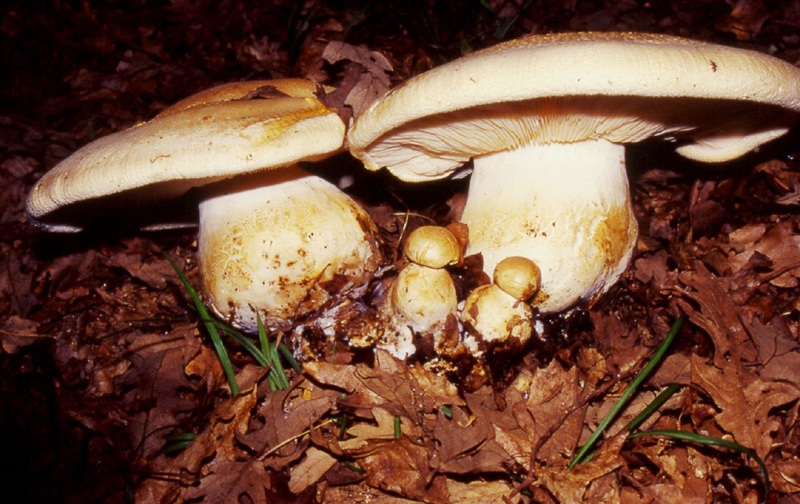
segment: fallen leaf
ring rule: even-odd
[[[796,385],[784,382],[765,382],[756,375],[735,366],[726,366],[720,369],[695,356],[692,360],[692,381],[707,392],[720,410],[715,419],[725,431],[733,435],[737,442],[756,451],[761,458],[766,458],[773,446],[773,435],[781,426],[780,421],[771,414],[774,408],[800,399],[800,388]]]
[[[377,98],[384,95],[390,86],[389,75],[392,71],[392,64],[379,52],[370,50],[362,46],[356,46],[340,41],[330,41],[320,56],[330,64],[344,62],[346,79],[338,89],[332,93],[332,99],[338,101],[351,108],[353,116],[357,117]],[[336,96],[344,93],[344,97]]]
[[[297,494],[301,493],[309,487],[319,481],[324,475],[337,461],[334,457],[324,451],[312,446],[306,450],[305,457],[301,462],[292,468],[290,472],[289,489],[292,493]]]
[[[548,464],[537,468],[535,475],[560,502],[592,502],[619,503],[619,480],[612,473],[623,464],[619,453],[626,439],[626,435],[617,435],[606,440],[591,460],[568,471],[562,465]]]

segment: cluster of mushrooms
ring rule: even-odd
[[[525,37],[476,52],[412,78],[373,103],[348,126],[318,98],[320,86],[303,79],[288,79],[225,84],[179,102],[149,121],[89,143],[42,176],[26,202],[29,219],[47,231],[76,232],[114,208],[151,218],[150,229],[184,226],[187,202],[196,201],[199,230],[197,255],[203,295],[215,314],[246,331],[254,331],[259,317],[272,330],[285,330],[309,314],[335,314],[335,307],[363,295],[382,264],[376,226],[364,209],[335,185],[297,166],[347,150],[370,170],[386,169],[405,182],[422,182],[445,178],[471,162],[469,194],[460,222],[447,227],[423,226],[405,238],[405,261],[374,308],[378,322],[365,340],[404,358],[415,353],[419,334],[427,334],[437,354],[466,350],[478,355],[493,343],[521,349],[535,332],[537,313],[555,313],[598,298],[621,276],[634,251],[638,233],[625,169],[625,145],[657,136],[673,144],[677,153],[694,161],[717,163],[734,159],[789,131],[800,115],[800,69],[766,54],[668,36],[627,33],[570,33]],[[450,271],[465,255],[482,254],[484,270],[493,281],[458,299]],[[456,338],[444,328],[456,320]]]

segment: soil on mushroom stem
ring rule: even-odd
[[[447,1],[420,10],[414,2],[376,2],[364,11],[317,2],[304,4],[296,17],[288,3],[273,2],[242,10],[226,4],[202,9],[188,3],[131,2],[124,8],[59,2],[51,7],[17,0],[3,13],[1,46],[9,69],[0,88],[0,230],[0,453],[15,455],[0,462],[0,499],[4,502],[124,502],[131,491],[144,501],[170,495],[186,500],[226,501],[230,498],[336,502],[398,496],[440,502],[505,494],[527,475],[531,450],[536,450],[537,485],[520,499],[541,502],[653,497],[657,501],[753,502],[759,489],[757,471],[735,454],[676,443],[641,440],[621,446],[610,437],[593,462],[575,473],[565,472],[566,456],[601,419],[625,383],[616,382],[656,347],[679,312],[690,320],[661,367],[616,425],[624,425],[668,382],[685,386],[652,420],[651,428],[679,428],[734,438],[764,457],[780,502],[792,502],[799,492],[798,374],[800,258],[798,132],[736,164],[742,169],[726,174],[690,171],[674,157],[649,147],[634,164],[633,190],[642,237],[633,263],[619,284],[594,306],[549,320],[547,337],[536,340],[522,357],[499,355],[490,364],[492,386],[461,394],[441,377],[321,338],[312,346],[318,359],[290,391],[268,391],[262,370],[240,351],[231,353],[243,395],[230,400],[220,366],[163,254],[173,256],[197,285],[193,234],[148,235],[122,231],[105,235],[49,236],[32,229],[23,216],[25,194],[42,173],[89,140],[149,118],[169,103],[213,84],[256,76],[301,75],[330,79],[342,100],[382,71],[376,61],[345,59],[324,65],[320,57],[328,39],[367,44],[394,64],[396,81],[494,40],[497,29],[511,25],[505,35],[583,28],[671,32],[763,50],[774,48],[789,62],[800,59],[797,14],[785,5],[768,10],[756,1],[660,2],[540,3],[516,18],[510,4],[492,13],[484,7],[456,9]],[[385,257],[395,259],[410,226],[449,222],[458,211],[462,185],[435,184],[418,193],[398,183],[378,192],[390,180],[349,168],[355,183],[349,188],[381,226]],[[460,299],[480,281],[472,263],[456,276]],[[183,452],[163,453],[178,433],[198,436]],[[416,467],[412,473],[393,463],[399,459]]]

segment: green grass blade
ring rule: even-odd
[[[273,372],[270,371],[267,376],[269,388],[270,391],[273,392],[280,389],[281,388]]]
[[[606,429],[616,417],[639,387],[662,360],[667,350],[677,335],[683,324],[684,318],[680,316],[674,323],[667,336],[650,360],[627,388],[611,410],[601,422],[591,436],[585,445],[580,449],[571,462],[568,467],[570,470],[583,461],[586,455],[591,449]]]
[[[279,385],[279,388],[284,389],[288,388],[289,384],[287,377],[286,379],[285,371],[283,367],[278,349],[274,343],[270,345],[270,361],[272,364],[272,370],[275,374],[276,379]]]
[[[162,449],[162,453],[169,455],[183,451],[186,447],[190,446],[197,437],[197,435],[193,433],[184,433],[168,436],[166,439],[166,443]]]
[[[258,335],[262,350],[269,364],[269,378],[271,390],[279,389],[284,390],[289,387],[289,382],[286,377],[285,370],[282,363],[277,349],[274,343],[270,343],[266,329],[259,316],[257,320],[258,328]]]
[[[627,431],[635,431],[639,426],[657,410],[671,397],[681,389],[681,386],[677,384],[671,384],[659,393],[655,399],[627,425]]]
[[[211,319],[209,323],[213,324],[221,331],[241,345],[257,362],[260,365],[267,368],[269,364],[267,357],[263,353],[249,338],[239,331],[216,319]]]
[[[631,433],[630,438],[649,436],[653,436],[666,437],[702,445],[712,446],[725,448],[733,450],[743,454],[755,461],[758,466],[762,476],[766,495],[769,495],[771,491],[771,483],[768,471],[763,461],[757,454],[754,449],[746,447],[735,442],[722,439],[679,430],[651,430]]]
[[[270,346],[266,329],[261,319],[259,314],[257,312],[257,319],[258,335],[261,351],[264,356],[269,355],[269,346]]]
[[[302,369],[300,365],[294,357],[289,349],[285,345],[281,343],[278,347],[279,350],[289,364],[297,374],[302,374]]]
[[[215,325],[211,321],[213,320],[196,291],[192,286],[188,279],[179,266],[173,261],[171,257],[164,255],[176,272],[183,286],[189,294],[194,306],[210,337],[213,345],[223,367],[224,373],[231,389],[231,393],[235,398],[239,393],[239,389],[235,379],[235,374],[229,356]]]
[[[346,413],[342,413],[340,416],[338,421],[339,425],[339,430],[338,434],[337,439],[341,441],[345,438],[347,427],[347,422],[348,418]]]
[[[451,420],[453,415],[451,406],[447,405],[442,405],[440,409],[441,409],[442,412],[446,419]]]

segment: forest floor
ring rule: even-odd
[[[42,232],[25,219],[25,199],[33,184],[48,170],[87,142],[150,118],[175,101],[216,84],[258,78],[307,77],[343,92],[378,83],[389,87],[465,53],[524,34],[586,30],[666,33],[761,51],[800,65],[800,1],[764,2],[758,0],[527,2],[523,11],[512,1],[263,2],[145,1],[95,2],[13,0],[1,14],[0,139],[0,495],[1,502],[684,502],[791,503],[800,500],[800,132],[796,130],[737,161],[710,169],[683,161],[662,146],[646,144],[630,150],[629,171],[640,235],[634,258],[619,282],[596,303],[544,320],[545,329],[520,356],[489,363],[486,383],[466,388],[454,374],[438,375],[420,361],[402,362],[385,353],[348,347],[346,326],[334,338],[300,330],[284,340],[295,347],[304,338],[300,374],[288,369],[289,389],[271,391],[266,370],[232,343],[230,349],[240,393],[233,398],[212,344],[167,256],[174,258],[197,287],[195,230],[149,233],[123,228],[66,235]],[[362,173],[352,159],[339,158],[354,179],[353,194],[377,222],[385,258],[383,274],[391,277],[402,264],[398,252],[408,231],[422,224],[445,224],[466,190],[462,180],[411,188],[387,176]],[[609,427],[590,461],[568,470],[569,463],[681,316],[686,321],[662,362]],[[680,430],[739,443],[748,453],[658,436],[630,437],[626,425],[670,385],[674,393],[639,429]],[[768,496],[757,460],[763,461],[772,488]]]

